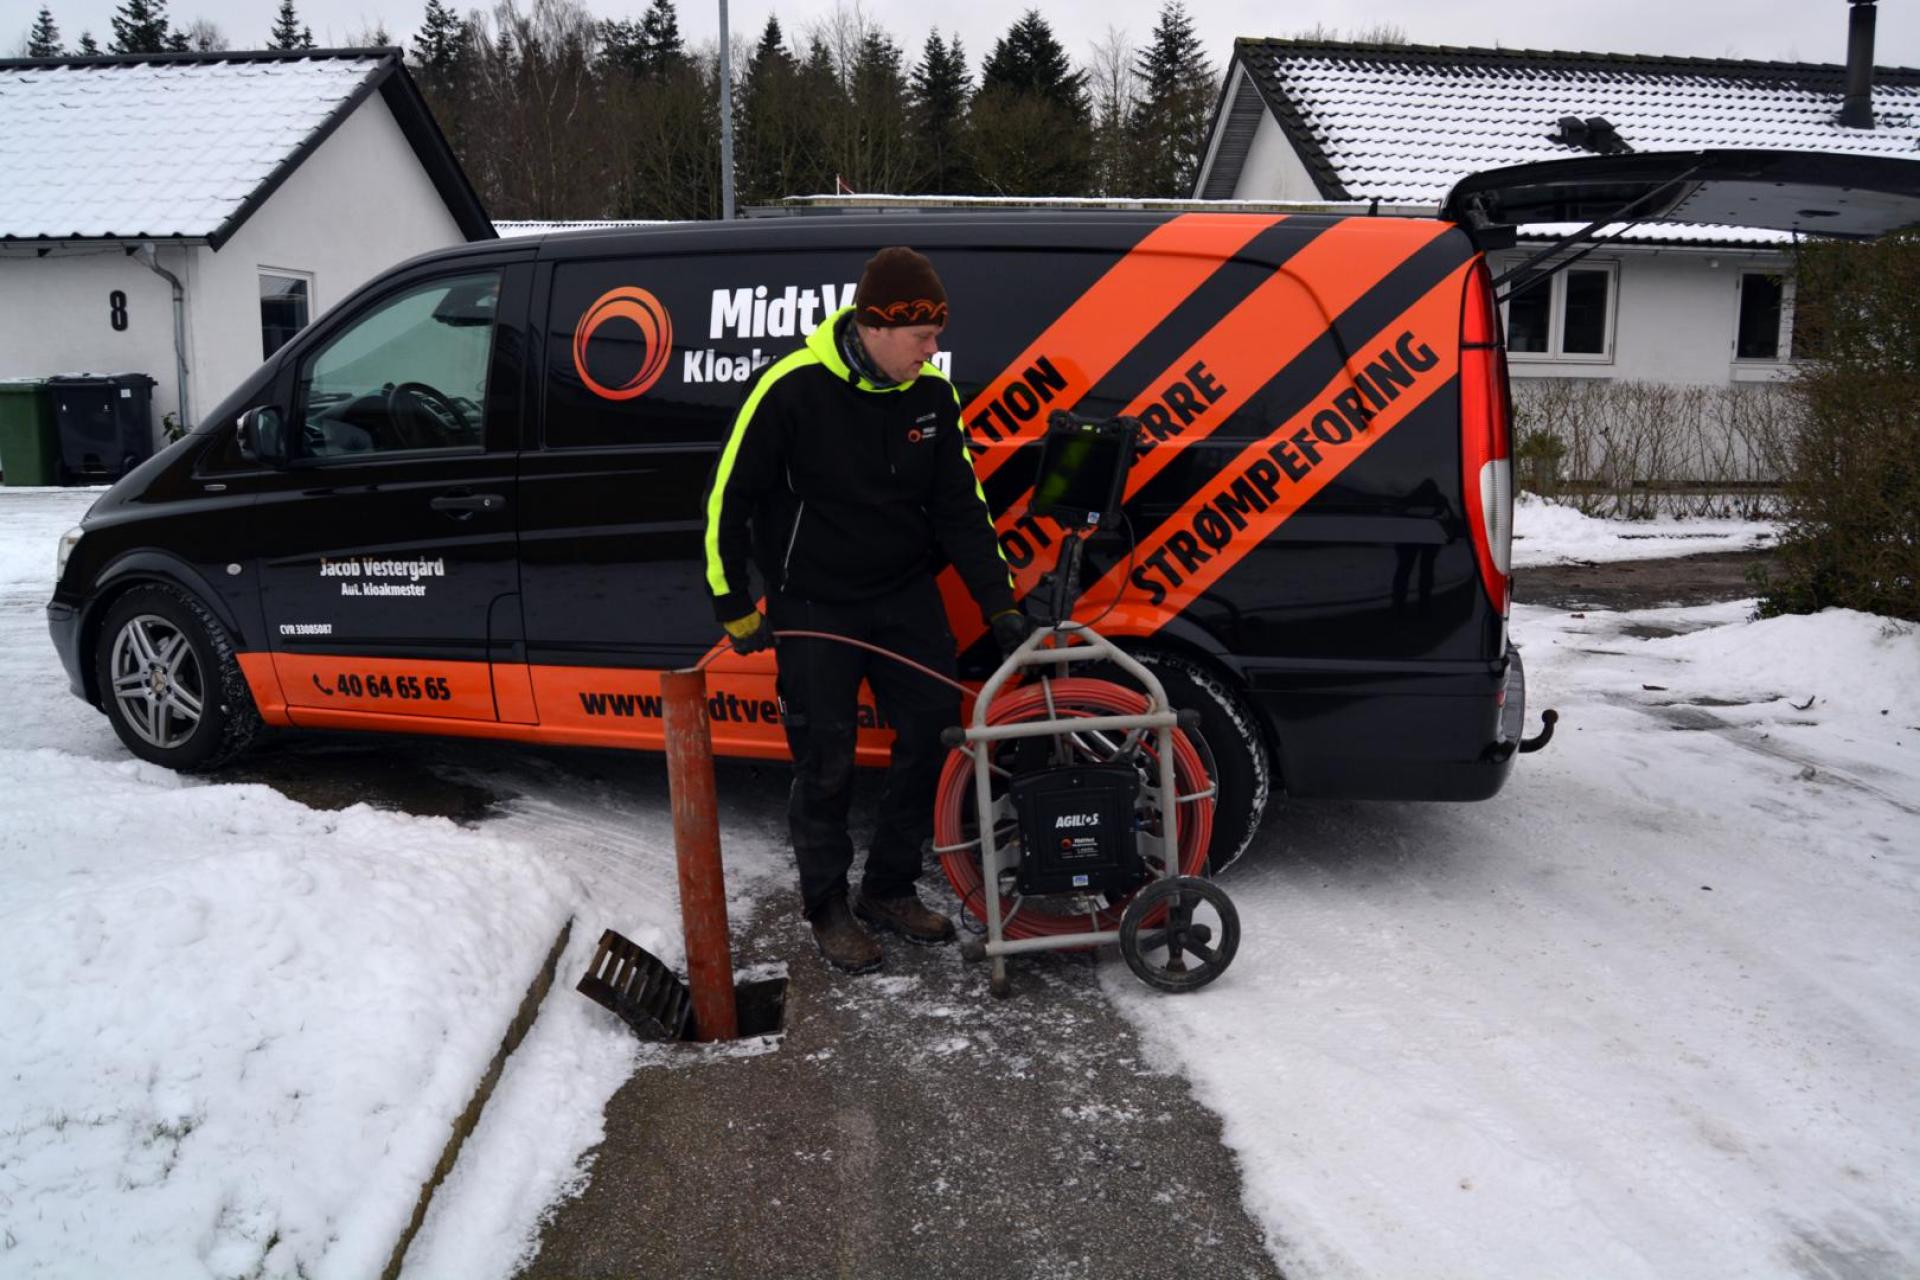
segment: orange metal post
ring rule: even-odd
[[[670,671],[662,676],[663,723],[671,797],[689,984],[697,1039],[704,1041],[736,1039],[738,1030],[717,812],[717,801],[704,671]]]

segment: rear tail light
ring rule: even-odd
[[[1464,498],[1480,576],[1489,600],[1502,617],[1508,613],[1511,597],[1510,555],[1512,530],[1511,413],[1505,356],[1499,340],[1499,326],[1489,274],[1483,259],[1470,272],[1465,292],[1461,336],[1461,418]]]

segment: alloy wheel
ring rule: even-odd
[[[201,722],[205,693],[203,673],[191,642],[178,626],[156,614],[140,614],[126,621],[115,638],[110,656],[112,694],[128,727],[142,740],[161,750],[178,748],[191,738]]]

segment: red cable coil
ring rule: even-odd
[[[1103,680],[1069,677],[1050,680],[1054,710],[1050,716],[1045,688],[1039,681],[1005,694],[994,703],[988,723],[997,725],[1032,719],[1144,714],[1149,700],[1141,692]],[[1043,937],[1116,929],[1131,894],[1097,912],[1069,914],[1024,910],[1008,921],[1014,900],[1002,897],[1001,915],[1008,939]],[[967,839],[962,820],[974,791],[973,758],[963,749],[954,749],[943,767],[936,796],[934,834],[936,846],[957,846]],[[1179,850],[1182,875],[1204,875],[1215,801],[1210,795],[1179,806]],[[977,841],[970,847],[940,854],[942,867],[969,914],[984,922],[986,902]],[[1176,791],[1182,796],[1211,791],[1212,784],[1201,755],[1183,731],[1173,731]],[[1157,759],[1149,745],[1144,752],[1157,771]]]

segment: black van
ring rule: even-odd
[[[1503,214],[1485,186],[1444,220],[1210,212],[841,215],[576,233],[472,244],[410,261],[372,282],[288,343],[192,433],[124,478],[67,537],[49,624],[75,692],[103,710],[135,755],[182,769],[213,767],[244,746],[257,726],[339,727],[639,748],[660,745],[659,673],[709,656],[718,643],[702,577],[702,486],[750,380],[850,297],[862,264],[877,246],[907,241],[931,256],[948,284],[953,313],[938,361],[957,387],[978,470],[1023,592],[1051,565],[1058,531],[1026,511],[1035,443],[1051,410],[1139,416],[1150,438],[1129,482],[1124,529],[1091,544],[1082,611],[1157,667],[1176,699],[1198,710],[1220,789],[1215,865],[1246,847],[1273,784],[1299,795],[1469,800],[1500,790],[1520,736],[1525,683],[1507,634],[1511,509],[1508,396],[1493,282],[1476,242],[1493,243]],[[785,754],[770,657],[725,653],[708,667],[716,751],[772,759]],[[944,582],[965,671],[980,677],[995,657],[951,571]],[[1580,217],[1563,184],[1535,182],[1536,208]],[[862,759],[885,757],[885,722],[867,706]],[[1658,186],[1659,176],[1602,187],[1604,200]]]

